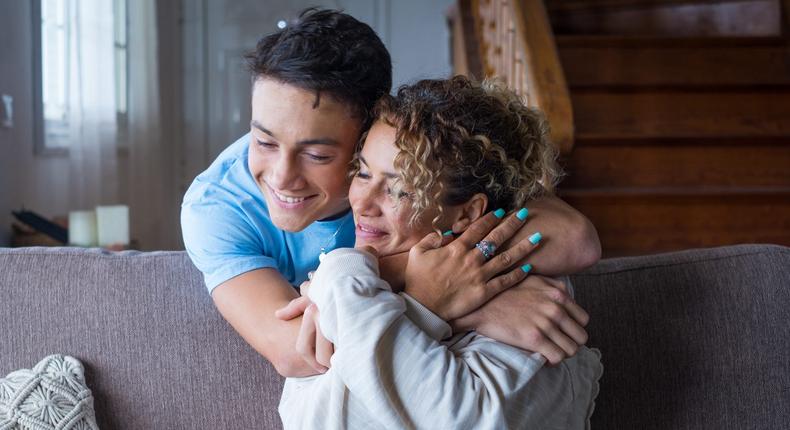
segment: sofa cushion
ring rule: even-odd
[[[591,315],[589,344],[602,350],[606,370],[600,382],[601,388],[592,422],[593,428],[684,429],[784,429],[790,421],[790,248],[766,245],[739,246],[687,251],[661,255],[604,260],[591,270],[573,277],[577,300]]]
[[[22,369],[12,372],[4,378],[0,378],[0,429],[19,429],[98,430],[93,409],[93,397],[90,390],[86,385],[83,366],[73,357],[56,354],[44,358],[31,369]]]

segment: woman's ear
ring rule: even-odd
[[[488,202],[487,195],[479,193],[471,197],[467,202],[460,205],[459,210],[452,226],[453,231],[458,232],[463,232],[472,223],[484,215],[487,208]]]

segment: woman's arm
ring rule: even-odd
[[[341,249],[328,254],[314,276],[308,294],[320,311],[320,323],[325,335],[336,346],[331,374],[339,377],[357,401],[363,402],[366,410],[380,421],[385,428],[496,428],[524,427],[529,421],[531,409],[539,410],[541,402],[556,401],[548,392],[568,392],[568,381],[553,380],[551,384],[538,383],[530,386],[533,396],[528,396],[524,389],[545,362],[538,354],[529,354],[506,345],[487,340],[473,342],[457,351],[452,351],[438,341],[450,332],[446,323],[411,299],[392,293],[387,283],[378,277],[377,260],[371,255],[354,249]],[[560,379],[567,377],[567,373],[557,372]],[[406,315],[410,308],[413,315],[410,320]]]

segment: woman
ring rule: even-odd
[[[447,80],[425,80],[401,89],[396,98],[385,97],[377,107],[378,119],[364,139],[350,193],[356,227],[356,249],[339,249],[326,254],[311,283],[304,284],[303,291],[319,309],[322,334],[336,345],[331,367],[325,375],[287,379],[279,409],[285,428],[542,428],[572,429],[588,427],[602,369],[597,351],[582,348],[577,355],[555,367],[542,367],[546,360],[538,354],[515,348],[472,332],[454,333],[446,322],[477,307],[486,301],[473,290],[447,286],[445,290],[427,291],[416,285],[397,295],[379,275],[377,258],[435,244],[441,231],[459,232],[494,208],[513,210],[515,217],[524,218],[523,206],[531,199],[550,193],[557,179],[556,152],[546,138],[546,129],[538,113],[524,106],[512,92],[492,84],[475,85],[462,76]],[[494,250],[478,241],[484,238],[470,229],[449,245],[472,261],[495,263]],[[467,307],[457,307],[458,302],[470,303]],[[515,269],[527,273],[529,266]]]

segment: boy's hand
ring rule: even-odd
[[[587,342],[588,336],[584,328],[589,320],[589,316],[573,299],[568,293],[565,284],[557,280],[536,275],[531,275],[516,286],[501,293],[479,309],[450,323],[454,330],[462,331],[475,330],[479,333],[496,340],[523,349],[540,353],[554,366],[563,360],[576,354],[578,348]]]
[[[275,316],[282,320],[290,320],[302,316],[301,326],[297,338],[295,347],[300,356],[314,369],[320,373],[324,373],[330,368],[330,359],[334,352],[334,345],[322,335],[319,324],[319,311],[306,295],[310,285],[310,280],[301,283],[300,290],[301,297],[292,300],[289,304],[275,312]]]

